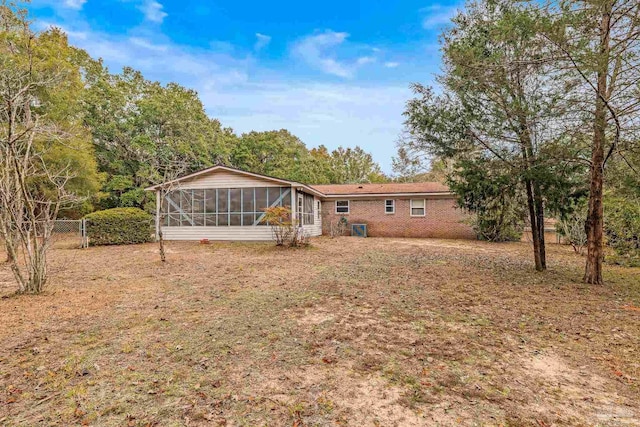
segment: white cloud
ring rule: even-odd
[[[404,104],[411,95],[410,89],[402,85],[364,86],[359,85],[293,81],[266,82],[254,83],[248,81],[240,85],[228,86],[198,90],[210,115],[220,119],[224,125],[233,127],[236,132],[246,132],[252,130],[266,130],[286,128],[299,137],[310,147],[324,144],[330,149],[336,149],[339,145],[348,146],[359,145],[371,153],[387,172],[391,169],[391,156],[395,155],[395,142],[402,129]]]
[[[91,31],[88,24],[75,21],[67,24],[70,43],[86,50],[94,57],[102,57],[113,73],[125,66],[130,66],[141,71],[146,78],[163,82],[173,81],[197,91],[209,114],[239,133],[254,130],[288,129],[299,137],[310,147],[322,144],[334,150],[338,145],[349,146],[360,145],[371,153],[386,171],[390,170],[391,156],[395,154],[395,141],[402,128],[404,104],[412,94],[405,84],[348,84],[326,83],[294,77],[286,71],[269,70],[259,67],[254,58],[237,48],[232,51],[211,47],[197,48],[173,42],[161,33],[151,36],[147,33],[120,35]],[[347,62],[334,61],[338,70],[352,72],[358,68],[358,56]],[[347,34],[333,36],[333,42],[345,41]],[[320,60],[332,59],[324,54],[320,52]]]
[[[435,4],[421,9],[420,11],[425,15],[422,21],[422,25],[424,29],[435,29],[450,24],[452,19],[456,14],[459,8],[457,5],[451,6],[444,6],[437,4]]]
[[[44,31],[48,30],[53,27],[58,28],[63,31],[67,35],[69,39],[80,40],[86,40],[88,36],[88,33],[83,31],[74,31],[62,25],[56,23],[52,23],[47,21],[40,21],[34,21],[34,28],[38,31]]]
[[[322,70],[323,72],[345,78],[352,77],[355,70],[352,65],[341,62],[334,58],[332,50],[342,44],[347,38],[349,34],[345,32],[336,32],[329,30],[324,32],[305,37],[296,43],[293,48],[293,53],[315,68]]]
[[[371,56],[362,56],[364,57],[359,57],[356,62],[359,65],[363,65],[371,63],[376,62],[376,58]]]
[[[395,68],[399,66],[400,64],[398,62],[394,62],[388,61],[390,62],[385,62],[384,65],[387,68]]]
[[[160,44],[156,44],[146,39],[138,37],[132,37],[128,39],[132,44],[148,50],[159,52],[166,52],[168,48],[166,45]]]
[[[259,33],[255,34],[257,40],[254,46],[254,50],[258,51],[267,46],[271,41],[272,37],[270,36]]]
[[[138,6],[138,8],[144,15],[146,20],[157,23],[162,23],[165,17],[169,16],[163,9],[163,5],[155,0],[144,0],[143,3]]]
[[[86,0],[63,0],[63,5],[68,8],[79,10],[82,9],[83,5],[88,1]]]
[[[117,35],[87,30],[83,26],[79,29],[71,26],[62,28],[67,34],[71,43],[85,50],[94,58],[102,58],[113,72],[118,72],[123,66],[129,66],[142,71],[147,78],[165,81],[176,81],[186,86],[194,87],[205,81],[217,78],[226,83],[246,80],[248,58],[236,59],[224,49],[207,48],[199,49],[173,43],[161,34],[157,34],[154,38],[138,34],[130,35]],[[58,24],[47,24],[47,26],[53,25],[62,27]]]

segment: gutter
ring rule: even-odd
[[[452,192],[432,192],[424,193],[369,193],[361,194],[363,193],[349,194],[330,194],[322,196],[327,199],[354,199],[386,197],[390,198],[405,197],[410,197],[419,196],[423,197],[444,196],[452,196],[456,194]]]

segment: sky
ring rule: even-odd
[[[64,29],[73,45],[83,48],[94,58],[102,58],[112,72],[119,72],[124,65],[140,70],[146,78],[166,83],[173,81],[198,92],[209,114],[238,133],[286,128],[300,138],[310,148],[323,144],[329,148],[360,146],[369,151],[387,174],[391,172],[391,163],[402,128],[404,105],[411,96],[410,83],[431,84],[440,69],[439,34],[461,3],[449,0],[438,3],[413,0],[321,0],[317,1],[265,0],[33,0],[28,8],[38,31],[54,26]]]

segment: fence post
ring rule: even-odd
[[[88,242],[86,230],[86,219],[82,218],[80,222],[81,234],[82,242],[81,246],[83,249],[88,247]]]

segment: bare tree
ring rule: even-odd
[[[173,193],[180,190],[180,181],[176,180],[188,170],[188,163],[183,160],[166,160],[156,157],[157,158],[147,160],[158,164],[158,167],[161,167],[164,172],[158,183],[160,185],[156,190],[157,194],[156,201],[156,230],[160,259],[164,264],[166,261],[166,252],[163,228],[165,223],[168,219],[169,211],[163,207],[168,206],[169,199]]]
[[[47,261],[54,221],[61,207],[76,198],[65,189],[73,176],[70,165],[48,164],[46,155],[72,136],[60,130],[54,121],[48,119],[41,106],[43,97],[63,82],[66,76],[64,71],[57,71],[55,67],[43,70],[39,63],[42,59],[36,54],[36,37],[30,30],[24,13],[15,11],[3,1],[0,5],[0,29],[2,36],[0,60],[0,146],[0,237],[4,240],[8,261],[21,293],[38,293],[43,290],[48,278]]]

